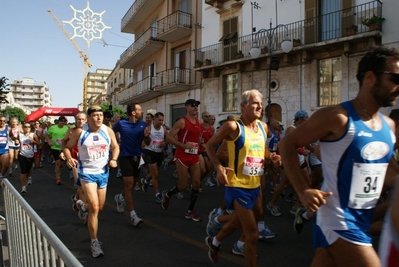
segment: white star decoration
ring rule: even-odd
[[[79,37],[83,38],[86,42],[88,47],[90,47],[90,42],[95,39],[102,39],[102,32],[106,29],[111,29],[111,27],[105,25],[102,20],[102,16],[105,12],[105,10],[100,13],[93,12],[89,6],[89,2],[87,2],[87,7],[83,10],[76,10],[71,4],[70,6],[74,13],[74,17],[69,21],[63,21],[64,23],[68,23],[74,29],[74,33],[71,38]]]

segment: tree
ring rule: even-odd
[[[0,103],[10,103],[7,100],[7,95],[9,92],[9,84],[7,83],[8,79],[9,78],[3,77],[0,78]]]
[[[25,112],[20,108],[8,106],[3,110],[0,112],[3,114],[8,114],[9,118],[9,120],[12,118],[17,117],[20,122],[24,122],[27,116]]]
[[[113,114],[117,113],[118,114],[120,115],[122,119],[126,118],[126,114],[124,110],[122,108],[118,107],[119,106],[114,107],[108,103],[103,103],[105,104],[100,104],[100,108],[101,107],[103,111],[110,111],[112,109]]]

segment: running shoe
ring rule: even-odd
[[[78,216],[80,219],[85,221],[86,220],[88,215],[88,211],[84,211],[83,209],[84,205],[84,202],[82,200],[78,200],[77,199],[76,204],[79,210],[78,211]]]
[[[301,234],[304,224],[308,222],[309,221],[301,216],[306,212],[306,209],[302,209],[298,208],[296,212],[293,227],[294,225],[294,230],[297,234]]]
[[[211,181],[211,177],[207,177],[207,179],[205,185],[210,187],[214,187],[216,185]]]
[[[146,179],[145,178],[141,178],[140,181],[141,185],[141,189],[143,192],[147,192],[148,190],[148,186],[150,186],[146,183]]]
[[[295,196],[293,195],[287,195],[285,198],[286,201],[290,203],[296,203],[297,200]]]
[[[169,206],[170,198],[167,194],[168,192],[168,190],[164,190],[162,193],[162,200],[161,205],[163,209],[167,210]]]
[[[152,182],[152,178],[148,183],[148,184],[151,188],[153,186]]]
[[[141,190],[140,187],[139,183],[137,182],[134,188],[135,191],[140,191]]]
[[[218,257],[221,252],[221,246],[219,246],[217,247],[212,244],[213,237],[206,237],[205,239],[205,243],[208,247],[208,256],[210,260],[214,263],[217,263],[218,261]]]
[[[207,235],[212,237],[216,236],[222,227],[222,224],[215,221],[215,218],[218,217],[217,210],[217,208],[215,208],[209,213],[207,226],[206,227],[206,231]]]
[[[296,215],[296,212],[301,208],[297,208],[294,206],[290,209],[290,213],[294,215]]]
[[[75,195],[72,195],[71,197],[72,205],[72,209],[76,212],[80,211],[79,210],[79,209],[76,204]]]
[[[92,242],[91,247],[92,257],[96,258],[101,256],[105,255],[102,249],[101,248],[101,243],[97,240],[96,240]]]
[[[120,198],[120,194],[116,194],[118,195],[115,195],[114,199],[115,199],[117,206],[117,210],[119,213],[123,213],[124,211],[124,203],[125,205],[124,201],[121,201]]]
[[[28,177],[27,184],[28,185],[32,185],[33,183],[32,177]]]
[[[182,192],[178,192],[176,195],[177,199],[184,199],[184,196]]]
[[[196,222],[197,222],[201,221],[201,217],[198,214],[197,215],[195,211],[191,211],[187,210],[185,214],[185,218],[188,219],[190,219]]]
[[[136,215],[135,214],[132,218],[131,216],[131,222],[133,226],[136,226],[142,223],[144,221]]]
[[[232,253],[236,255],[239,255],[244,256],[244,246],[239,247],[237,243],[239,242],[235,242],[232,249]]]
[[[7,176],[13,176],[13,171],[11,167],[9,170],[9,172]]]
[[[61,185],[61,179],[59,178],[57,179],[56,180],[56,185]]]
[[[266,226],[265,227],[262,231],[259,231],[259,239],[269,239],[277,237],[277,234],[273,232]]]
[[[273,216],[281,216],[281,213],[279,207],[276,205],[272,206],[270,202],[267,205],[267,207]]]
[[[161,203],[163,198],[162,199],[162,195],[159,193],[157,193],[156,196],[156,201],[157,203]]]
[[[27,191],[26,186],[22,186],[21,193],[27,193]]]

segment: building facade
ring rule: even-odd
[[[96,71],[94,72],[89,72],[87,75],[87,87],[86,94],[88,105],[88,107],[93,104],[100,104],[106,102],[105,98],[107,93],[107,79],[110,74],[111,74],[112,70],[108,69],[96,69]]]
[[[118,67],[125,69],[121,75],[124,79],[125,83],[120,82],[118,73],[111,82],[114,91],[110,92],[110,97],[115,90],[120,90],[114,100],[120,105],[126,105],[137,102],[141,103],[144,113],[164,112],[165,116],[165,123],[171,126],[176,119],[185,115],[184,102],[190,98],[201,99],[200,83],[201,79],[200,74],[194,70],[195,52],[201,46],[201,19],[202,1],[192,0],[171,0],[167,1],[159,0],[136,0],[122,19],[121,32],[134,34],[135,40],[125,52],[121,54]]]
[[[50,93],[49,88],[45,82],[38,82],[31,78],[24,77],[20,80],[15,80],[10,83],[10,93],[7,95],[10,95],[9,101],[9,105],[13,107],[24,107],[23,110],[28,114],[32,111],[42,107],[48,107],[52,106],[52,99]]]
[[[274,1],[260,0],[256,2],[242,1],[205,0],[202,12],[203,21],[202,35],[209,38],[202,38],[202,44],[196,55],[199,62],[205,63],[196,70],[202,73],[203,80],[201,88],[202,104],[201,108],[217,116],[217,121],[223,121],[229,114],[240,115],[239,97],[243,91],[254,88],[262,91],[266,117],[275,118],[288,125],[292,123],[295,112],[300,109],[306,109],[309,113],[326,106],[335,105],[354,97],[358,91],[358,83],[356,79],[357,63],[364,54],[372,48],[379,45],[399,47],[399,38],[396,28],[393,10],[399,9],[399,2],[392,0],[388,1],[348,0],[310,0],[298,1],[290,0]],[[281,44],[287,37],[293,46],[288,53],[283,52]],[[252,47],[259,47],[258,57],[254,58],[250,53]],[[376,25],[368,25],[368,19],[385,18],[377,21]]]

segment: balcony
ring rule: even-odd
[[[133,4],[129,9],[121,21],[121,32],[136,34],[137,29],[154,10],[157,6],[164,2],[163,0],[136,0]]]
[[[120,59],[120,68],[132,69],[139,64],[149,56],[147,55],[153,54],[163,48],[165,42],[159,39],[154,36],[157,36],[156,32],[157,32],[156,28],[151,27],[143,33],[132,45],[121,54]]]
[[[208,64],[201,65],[197,65],[196,69],[202,71],[216,68],[223,65],[239,64],[252,59],[249,53],[254,41],[256,40],[261,50],[260,58],[266,58],[270,55],[267,50],[269,35],[272,34],[273,39],[274,49],[277,54],[282,53],[280,45],[287,33],[293,42],[293,49],[289,54],[293,54],[303,51],[310,53],[327,47],[343,50],[347,53],[356,52],[357,44],[362,44],[370,42],[377,44],[381,41],[381,25],[377,25],[377,29],[371,29],[361,23],[364,19],[372,17],[373,15],[382,16],[382,4],[378,1],[373,1],[368,3],[320,16],[288,24],[284,27],[278,27],[272,32],[268,29],[263,29],[254,34],[238,37],[236,33],[232,33],[221,38],[219,43],[198,49],[195,52],[196,61],[201,62],[208,62]],[[348,29],[353,28],[354,24],[357,31],[351,33]],[[364,45],[359,45],[359,47],[364,47]]]
[[[160,19],[157,23],[158,34],[157,38],[163,40],[167,42],[173,42],[187,36],[191,35],[192,31],[192,15],[188,13],[180,11],[177,11],[164,18]]]
[[[223,6],[223,3],[229,1],[227,0],[205,0],[205,3],[213,7],[220,8]],[[238,1],[240,0],[235,0]]]
[[[157,73],[156,77],[147,77],[141,81],[140,81],[121,91],[118,95],[118,100],[121,105],[125,105],[134,102],[144,102],[165,94],[186,91],[191,89],[191,69],[186,69],[175,68],[167,70]]]

